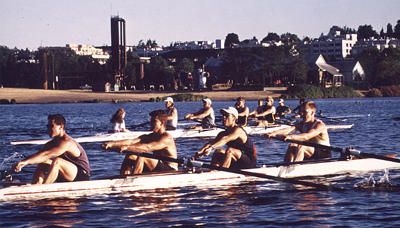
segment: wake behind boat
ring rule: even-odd
[[[50,198],[81,197],[86,196],[106,194],[118,194],[143,190],[169,188],[189,186],[220,186],[225,184],[240,183],[240,181],[263,180],[259,178],[236,173],[221,171],[208,171],[200,172],[180,171],[170,173],[146,174],[131,176],[123,178],[118,177],[114,178],[97,180],[36,185],[29,184],[16,186],[11,186],[0,189],[0,201],[28,200]],[[244,170],[256,174],[263,174],[283,178],[309,177],[344,174],[349,173],[353,174],[388,169],[400,169],[400,163],[371,158],[348,160],[336,160],[307,162],[298,164],[274,166],[250,169]]]

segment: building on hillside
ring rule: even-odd
[[[375,39],[361,40],[357,42],[354,46],[352,50],[352,56],[356,56],[360,55],[363,51],[372,47],[377,49],[378,51],[382,51],[387,48],[399,48],[400,46],[400,40],[392,38],[387,38],[385,39]]]
[[[329,34],[325,37],[322,37],[318,39],[311,42],[310,44],[311,52],[314,54],[321,54],[325,56],[333,57],[336,59],[343,59],[348,57],[351,55],[351,51],[353,47],[357,41],[357,34],[346,34],[342,35],[339,30],[335,32]]]
[[[110,55],[105,51],[103,49],[97,48],[92,45],[72,44],[67,44],[66,47],[74,51],[77,55],[84,56],[90,56],[101,64],[105,64],[110,57]]]
[[[327,63],[322,55],[319,55],[319,56],[315,63],[318,68],[319,82],[321,86],[326,88],[342,86],[343,82],[343,75],[338,68],[335,67]]]
[[[321,86],[326,88],[331,87],[335,87],[345,85],[360,88],[366,86],[366,75],[364,70],[360,62],[353,59],[347,59],[335,61],[331,61],[328,63],[322,55],[319,55],[317,59],[314,64],[318,70],[318,74],[319,82]],[[314,66],[312,69],[316,70]]]

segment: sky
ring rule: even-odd
[[[261,40],[270,32],[280,34],[288,32],[296,34],[301,38],[308,36],[312,38],[319,37],[321,33],[327,34],[332,25],[345,26],[356,29],[361,25],[371,25],[378,33],[390,23],[394,26],[400,18],[400,0],[247,0],[97,0],[0,0],[0,19],[1,23],[0,32],[0,45],[12,48],[16,47],[20,49],[36,49],[41,46],[64,46],[68,44],[90,44],[98,46],[111,44],[110,25],[111,16],[119,16],[126,20],[126,35],[127,45],[137,45],[140,40],[155,40],[159,45],[166,46],[173,42],[180,41],[192,41],[224,39],[228,33],[236,33],[240,40],[249,39],[255,37]]]

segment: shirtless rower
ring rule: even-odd
[[[33,176],[32,184],[48,184],[56,182],[69,181],[67,182],[89,180],[91,170],[90,167],[86,152],[74,139],[67,134],[65,130],[66,122],[64,117],[60,114],[48,115],[48,135],[53,138],[43,146],[43,148],[36,153],[16,163],[14,167],[16,172],[20,172],[22,168],[28,165],[38,164],[37,168]]]
[[[152,133],[143,135],[133,139],[109,142],[103,144],[102,147],[107,150],[109,149],[127,153],[121,166],[120,173],[124,176],[146,172],[175,171],[178,167],[176,163],[168,162],[129,154],[129,151],[147,153],[151,152],[156,155],[173,158],[177,158],[177,152],[175,142],[173,138],[166,130],[166,126],[167,116],[164,110],[156,110],[150,113],[150,122]]]
[[[203,146],[194,156],[195,159],[200,157],[209,155],[214,149],[222,147],[228,145],[226,150],[221,149],[215,150],[215,153],[213,155],[211,164],[217,166],[221,166],[227,168],[239,169],[252,168],[256,167],[256,160],[257,158],[255,146],[252,142],[243,128],[236,125],[236,121],[238,117],[238,112],[234,107],[230,107],[220,111],[223,116],[223,123],[226,128],[224,131],[219,133],[216,138]]]
[[[172,97],[168,97],[163,101],[165,102],[167,119],[166,128],[168,130],[176,130],[178,122],[178,112],[174,104],[174,101]]]
[[[281,137],[285,140],[294,140],[301,141],[310,142],[323,145],[330,146],[329,136],[328,134],[326,125],[320,120],[315,117],[316,111],[317,109],[315,103],[311,101],[309,101],[302,104],[300,108],[300,114],[303,120],[296,125],[289,128],[284,129],[276,131],[266,135],[268,137]],[[288,148],[284,160],[286,162],[302,161],[305,160],[316,159],[331,158],[331,152],[321,149],[317,149],[312,147],[291,143]],[[301,132],[299,134],[289,134],[295,131]]]
[[[207,129],[214,128],[215,126],[215,117],[214,110],[212,106],[212,102],[210,98],[206,98],[202,100],[203,102],[203,108],[198,111],[199,112],[187,114],[184,119],[193,120],[199,119],[201,123],[202,124],[193,127],[193,129],[199,130],[203,129]]]

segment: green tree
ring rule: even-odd
[[[273,41],[275,42],[279,42],[280,40],[280,36],[276,33],[271,32],[269,33],[268,33],[266,37],[263,38],[261,42],[264,43]]]
[[[225,48],[231,48],[239,44],[240,43],[239,38],[239,36],[237,34],[233,33],[229,33],[226,37],[224,45]]]
[[[386,37],[391,38],[393,38],[394,34],[392,25],[389,23],[387,24]]]
[[[378,34],[377,33],[373,28],[371,25],[362,25],[358,27],[357,35],[359,40],[368,39],[375,37],[378,38]]]
[[[400,20],[398,20],[396,26],[395,24],[394,33],[393,36],[394,34],[394,38],[400,39]]]

